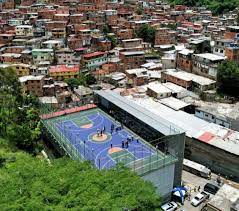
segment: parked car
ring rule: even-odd
[[[191,201],[191,204],[196,207],[197,206],[203,202],[204,200],[209,199],[209,196],[211,196],[207,193],[203,191],[202,192],[197,194]]]
[[[162,207],[161,205],[161,209],[164,211],[175,211],[176,210],[178,206],[175,202],[172,201],[168,203],[163,205]]]
[[[204,187],[204,191],[205,191],[214,195],[216,194],[219,189],[219,187],[210,183],[207,183]]]

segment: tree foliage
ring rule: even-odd
[[[200,1],[194,0],[171,0],[169,1],[173,4],[177,4],[184,5],[192,7],[205,6],[215,14],[218,15],[224,13],[222,12],[227,12],[233,10],[238,6],[239,6],[239,1],[237,0],[211,0],[213,1],[207,0],[198,0]]]
[[[155,37],[155,29],[151,26],[147,24],[143,24],[145,25],[142,25],[136,33],[138,37],[142,38],[145,42],[154,43]]]
[[[219,88],[220,91],[224,93],[235,97],[239,97],[239,91],[238,93],[239,87],[239,66],[237,63],[228,61],[219,65],[218,70],[217,76],[217,80]]]
[[[1,149],[0,150],[0,198],[1,210],[82,210],[121,210],[124,208],[143,210],[153,210],[160,205],[160,199],[151,183],[143,181],[142,179],[124,167],[119,167],[116,169],[101,171],[94,168],[88,163],[81,163],[64,158],[53,161],[50,165],[45,161],[22,152],[17,152],[13,153],[2,147],[0,142]]]
[[[163,24],[165,23],[161,24],[161,27],[166,27],[172,30],[176,30],[177,26],[177,23]]]
[[[110,42],[111,40],[111,47],[113,48],[117,46],[118,42],[115,36],[111,35],[107,35],[107,38]]]
[[[71,78],[65,79],[65,81],[69,86],[72,89],[70,90],[74,90],[75,87],[76,89],[79,85],[88,86],[93,84],[97,82],[96,81],[95,77],[90,74],[79,73],[79,74],[78,78]]]
[[[144,10],[142,6],[141,5],[137,7],[136,12],[137,15],[142,15],[144,12]]]
[[[111,33],[111,30],[109,25],[104,25],[103,29],[103,33],[106,34]]]
[[[20,94],[21,87],[15,74],[11,69],[0,69],[0,81],[1,85],[0,90],[1,97],[0,106],[0,130],[1,134],[0,141],[0,198],[1,210],[102,210],[122,210],[125,208],[132,210],[154,210],[160,206],[160,199],[151,183],[144,181],[130,170],[120,166],[110,170],[98,170],[94,168],[87,162],[81,163],[65,158],[57,159],[49,163],[39,157],[35,157],[18,149],[23,149],[28,152],[37,153],[38,146],[38,142],[40,135],[40,124],[37,98],[29,95],[25,96]],[[88,84],[94,80],[88,75],[82,75],[81,80]]]
[[[239,11],[237,14],[237,18],[236,19],[237,25],[239,25]]]
[[[12,145],[18,148],[23,149],[35,153],[37,148],[40,137],[40,123],[38,107],[39,106],[37,98],[33,96],[29,95],[21,95],[21,86],[15,73],[12,69],[6,68],[0,70],[0,119],[0,136],[9,139]]]
[[[21,0],[15,0],[15,4],[18,5],[22,4],[21,3]]]

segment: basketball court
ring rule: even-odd
[[[110,116],[98,108],[91,109],[74,113],[51,118],[45,120],[51,125],[51,129],[67,142],[66,144],[71,145],[81,158],[81,159],[93,162],[96,167],[100,169],[107,169],[113,167],[118,163],[122,163],[130,168],[134,167],[139,168],[150,162],[156,162],[164,157],[164,154],[158,151],[131,131],[126,128],[116,121]]]

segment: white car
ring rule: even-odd
[[[161,209],[164,211],[175,211],[176,210],[178,206],[175,202],[172,201],[168,203],[163,205],[162,207],[161,205]]]
[[[209,198],[209,194],[203,191],[202,192],[197,194],[191,201],[191,204],[196,207],[197,206],[203,202],[205,200]]]

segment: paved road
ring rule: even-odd
[[[214,182],[214,178],[218,178],[217,177],[216,175],[212,175],[212,177],[211,181],[207,179],[197,176],[186,171],[183,171],[182,179],[184,184],[189,188],[189,192],[191,195],[191,199],[197,194],[199,193],[198,188],[200,185],[200,190],[201,192],[203,188],[206,183],[210,182]],[[186,199],[183,206],[178,210],[180,210],[181,209],[185,211],[200,211],[204,204],[202,204],[197,207],[193,207],[190,203],[191,203],[189,199]]]
[[[199,193],[198,188],[200,185],[200,191],[202,191],[205,184],[209,182],[209,183],[213,183],[217,184],[216,182],[218,175],[212,173],[211,179],[206,179],[190,173],[186,171],[183,171],[182,180],[184,184],[188,187],[189,187],[189,193],[191,193],[191,199],[197,194]],[[201,209],[205,204],[206,203],[203,203],[197,207],[193,207],[190,203],[190,200],[186,199],[184,205],[179,208],[178,210],[191,211],[200,211]],[[221,178],[224,183],[227,183],[231,185],[239,185],[237,184],[225,179],[226,178]],[[211,195],[210,197],[212,197]]]

